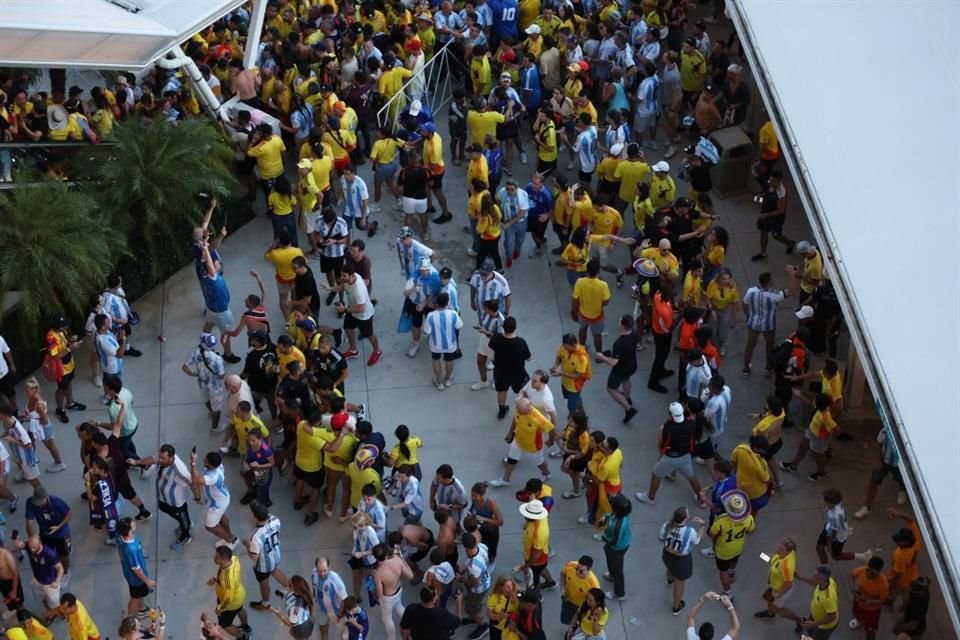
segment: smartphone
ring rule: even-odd
[[[277,589],[274,593],[279,597],[282,598],[284,598],[284,594],[285,595],[281,590]]]
[[[767,555],[766,553],[760,552],[759,556],[761,560],[767,563],[769,563],[771,559],[771,556]]]
[[[196,445],[194,445],[191,450],[192,454],[196,454],[197,453],[197,449]]]

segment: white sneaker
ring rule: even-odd
[[[454,379],[452,375],[450,378],[445,380],[444,383],[444,387],[447,388],[451,387]]]
[[[488,358],[486,365],[486,367],[488,371],[492,371],[494,368],[494,363]]]
[[[857,618],[853,618],[849,621],[848,625],[850,629],[855,630],[859,628],[860,627],[862,623]]]
[[[857,519],[862,519],[869,515],[871,511],[868,507],[864,506],[859,509],[859,510],[855,512],[854,517]]]
[[[420,348],[420,342],[411,342],[410,346],[407,351],[407,356],[412,358],[416,356]]]
[[[577,523],[580,524],[588,524],[589,522],[589,518],[587,514],[584,514],[577,518]]]
[[[477,252],[472,249],[472,247],[470,248],[468,248],[467,252],[470,257],[475,257],[477,256]]]
[[[45,470],[49,473],[58,473],[63,471],[67,469],[67,466],[62,462],[58,463],[54,463],[48,466]]]
[[[378,203],[373,203],[368,206],[368,211],[373,212],[378,212],[382,211],[382,206]]]
[[[640,502],[651,505],[655,505],[656,503],[655,499],[651,498],[644,492],[637,492],[635,495],[635,499]]]
[[[555,556],[556,554],[556,550],[551,548],[548,554],[548,558],[551,558]]]
[[[553,450],[555,451],[552,451],[548,454],[550,458],[562,458],[564,455],[562,451],[558,450]]]
[[[546,482],[550,480],[553,474],[547,473],[540,475],[540,479],[542,482]]]
[[[906,492],[902,490],[898,492],[897,500],[897,504],[902,506],[906,504],[908,496]]]
[[[528,164],[528,159],[526,153],[522,151],[520,154],[520,160],[521,164],[525,165]]]
[[[614,579],[612,575],[609,571],[605,571],[603,574],[603,578],[607,580],[612,581]]]
[[[700,549],[700,551],[701,555],[707,558],[714,558],[716,555],[713,549],[709,548],[702,548],[704,549]]]
[[[488,483],[492,487],[504,487],[509,486],[510,482],[501,478],[496,479],[492,480]]]
[[[490,387],[490,383],[487,381],[479,381],[471,384],[471,390],[476,391],[486,389]]]
[[[677,150],[677,146],[670,144],[667,148],[665,152],[664,157],[668,159],[672,157],[676,154]]]
[[[434,384],[438,390],[443,391],[445,388],[443,381],[433,380]]]
[[[601,533],[596,533],[592,535],[592,539],[596,541],[602,541],[603,539],[603,534]]]
[[[581,492],[577,492],[570,490],[565,491],[561,494],[563,499],[571,499],[578,498],[582,495]]]
[[[725,346],[719,349],[719,354],[721,357],[726,356],[726,351]]]
[[[701,465],[705,465],[705,461],[703,458],[699,457],[694,457],[693,460],[696,464]]]
[[[101,376],[93,376],[92,380],[95,387],[100,388],[102,388],[103,385]]]
[[[567,170],[572,170],[576,169],[577,165],[577,161],[575,160],[571,160],[567,165]]]
[[[616,596],[613,590],[605,593],[606,599],[614,601],[624,601],[626,598],[626,596]]]

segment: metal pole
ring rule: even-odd
[[[249,69],[255,66],[257,59],[264,21],[265,10],[269,0],[254,0],[250,20],[248,27],[246,43],[244,54],[244,68]]]

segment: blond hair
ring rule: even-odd
[[[36,377],[32,376],[25,381],[24,386],[26,390],[40,390],[40,384]]]

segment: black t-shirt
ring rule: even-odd
[[[724,83],[723,90],[723,96],[728,107],[735,105],[735,111],[732,125],[740,125],[746,118],[747,110],[750,100],[750,91],[746,85],[741,81],[735,90],[731,91],[729,83]]]
[[[699,212],[695,209],[690,209],[686,216],[681,215],[675,211],[671,215],[668,227],[673,247],[673,253],[679,257],[686,258],[690,258],[695,256],[701,251],[702,245],[702,241],[699,237],[681,241],[678,237],[693,232],[693,223],[699,216]]]
[[[312,406],[312,398],[309,389],[302,379],[295,380],[289,375],[279,382],[277,390],[277,396],[284,400],[289,400],[293,398],[299,399],[301,408],[304,413]]]
[[[692,189],[701,193],[706,193],[712,190],[713,186],[709,167],[704,164],[699,165],[701,166],[691,167],[688,172],[689,181]]]
[[[312,313],[313,317],[318,317],[320,309],[320,295],[313,272],[308,266],[306,272],[302,275],[296,275],[294,285],[293,298],[295,301],[310,297],[310,302],[309,307]]]
[[[637,369],[636,349],[639,339],[637,332],[633,331],[629,334],[620,336],[615,340],[611,351],[612,357],[618,359],[617,364],[612,367],[611,374],[621,377],[628,377],[635,373]]]
[[[666,422],[662,434],[663,440],[666,444],[666,453],[675,456],[691,453],[692,445],[695,439],[696,425],[693,420],[687,419],[681,423],[676,423],[671,419]]]
[[[275,346],[271,344],[261,349],[253,349],[247,353],[243,371],[244,376],[252,391],[259,393],[270,393],[276,384],[277,376],[272,372],[272,368],[276,363],[276,355]]]
[[[490,338],[489,346],[494,355],[494,380],[511,381],[527,380],[528,375],[525,369],[525,362],[532,356],[525,339],[518,337],[508,338],[501,334],[497,334]]]
[[[408,167],[404,169],[399,173],[398,184],[402,186],[402,192],[404,197],[415,199],[427,199],[427,185],[429,178],[429,173],[427,169],[421,166],[415,167]]]
[[[910,632],[911,637],[916,637],[925,632],[927,626],[926,621],[929,605],[929,595],[923,596],[915,595],[911,593],[908,597],[903,616],[903,622],[917,622],[916,628]]]
[[[340,376],[342,372],[348,368],[347,361],[337,349],[331,348],[330,352],[324,355],[317,350],[314,354],[313,362],[314,370],[318,377],[322,375],[328,376],[335,382]]]
[[[409,631],[411,636],[411,640],[449,640],[451,632],[457,628],[459,624],[456,616],[447,610],[436,607],[426,607],[421,604],[417,603],[407,607],[401,619],[400,625],[401,629]]]

